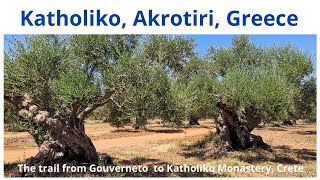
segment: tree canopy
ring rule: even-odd
[[[151,35],[31,35],[20,39],[14,39],[10,44],[12,48],[5,53],[4,65],[5,95],[18,95],[31,94],[34,100],[41,108],[51,112],[59,111],[68,115],[72,114],[79,115],[87,110],[86,117],[95,109],[103,105],[97,112],[106,112],[100,116],[110,117],[106,120],[118,127],[135,122],[144,127],[148,119],[161,118],[163,123],[180,126],[189,115],[201,118],[217,116],[217,110],[214,105],[219,98],[236,107],[255,107],[260,116],[267,121],[284,119],[305,114],[315,113],[315,80],[312,76],[313,70],[312,59],[308,53],[301,50],[290,44],[279,44],[269,47],[263,47],[258,45],[247,36],[234,36],[231,47],[215,46],[209,47],[206,56],[200,57],[195,51],[196,44],[193,39],[182,36]],[[107,94],[111,99],[103,99]]]

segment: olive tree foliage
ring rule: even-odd
[[[123,86],[121,91],[115,95],[107,108],[110,108],[110,112],[109,116],[107,120],[112,125],[119,127],[129,124],[133,124],[137,129],[146,125],[148,119],[155,117],[157,110],[158,102],[158,98],[156,93],[164,91],[165,86],[169,85],[161,80],[167,80],[167,77],[161,67],[153,65],[151,65],[144,59],[139,55],[134,56],[128,57],[123,61],[118,62],[122,64],[118,66],[125,71],[126,71],[123,75],[122,82]]]
[[[312,62],[312,56],[307,53],[309,52],[305,52],[297,48],[290,44],[285,44],[287,45],[276,45],[266,50],[267,51],[266,53],[269,58],[269,64],[274,64],[276,65],[276,69],[283,77],[287,79],[288,82],[295,85],[296,86],[300,86],[302,85],[305,78],[309,78],[312,72],[313,74],[314,68]]]
[[[163,67],[171,70],[177,72],[181,70],[186,62],[192,57],[195,56],[194,47],[195,49],[195,44],[194,39],[181,36],[177,35],[170,36],[166,35],[154,35],[150,36],[146,36],[143,41],[143,46],[145,47],[144,52],[145,59],[149,59],[151,63],[156,62],[164,66]]]
[[[73,35],[64,37],[60,36],[44,36],[37,35],[35,36],[25,36],[25,42],[15,39],[12,43],[13,48],[8,51],[5,55],[5,94],[11,94],[22,95],[26,93],[32,94],[33,98],[42,108],[54,111],[58,109],[71,108],[77,102],[81,102],[82,108],[97,100],[102,93],[119,85],[118,80],[122,75],[119,73],[110,74],[110,70],[122,54],[129,53],[135,48],[139,38],[138,36],[86,35]]]
[[[185,98],[185,108],[187,116],[197,119],[212,117],[217,115],[217,110],[214,105],[217,100],[217,81],[216,74],[214,70],[213,63],[207,60],[204,60],[197,57],[194,57],[187,62],[183,68],[178,74],[176,80],[174,84],[174,88],[179,89],[176,94],[184,94]]]
[[[215,71],[218,72],[219,86],[219,90],[220,98],[227,103],[239,109],[243,108],[254,107],[256,113],[256,117],[259,117],[266,122],[273,120],[281,120],[291,118],[293,113],[297,111],[297,101],[302,93],[303,80],[309,76],[313,72],[312,59],[309,54],[300,50],[289,44],[283,45],[275,45],[269,48],[264,48],[260,47],[250,40],[248,36],[238,36],[233,38],[231,47],[209,47],[206,57],[214,63]]]
[[[294,110],[289,113],[291,118],[295,119],[300,118],[315,119],[316,103],[316,83],[315,78],[313,73],[314,69],[312,62],[312,56],[305,52],[289,44],[282,46],[275,46],[270,48],[267,53],[273,59],[277,59],[277,66],[275,67],[279,74],[283,77],[298,91],[294,97]]]
[[[178,72],[184,65],[190,57],[194,56],[193,48],[194,48],[193,40],[177,36],[172,37],[161,35],[153,35],[151,36],[145,36],[141,38],[139,46],[133,54],[129,56],[123,61],[119,61],[118,67],[125,69],[125,73],[122,79],[123,89],[120,93],[115,94],[110,105],[106,107],[110,113],[106,119],[110,124],[119,127],[130,124],[135,128],[145,127],[149,120],[157,118],[161,120],[160,122],[166,125],[175,126],[181,126],[182,122],[185,118],[185,105],[183,101],[184,96],[176,96],[177,89],[173,87],[174,79],[174,74]],[[106,111],[102,109],[100,111]]]
[[[232,45],[229,47],[220,46],[216,47],[215,46],[211,46],[207,49],[207,53],[204,57],[214,63],[214,68],[217,73],[217,75],[223,77],[227,72],[230,68],[239,67],[258,67],[267,64],[267,58],[265,58],[264,48],[258,46],[251,42],[248,36],[240,36],[232,38]]]
[[[294,111],[294,98],[298,93],[298,89],[288,83],[285,79],[280,76],[274,70],[267,68],[263,68],[247,69],[241,68],[243,69],[230,70],[230,72],[227,72],[223,79],[220,83],[219,88],[220,95],[222,96],[224,101],[235,107],[239,109],[246,107],[248,108],[253,107],[257,112],[256,116],[261,116],[256,118],[261,118],[267,122],[274,120],[280,120],[284,119],[289,118],[289,113]]]
[[[14,39],[10,42],[10,49],[5,53],[4,62],[5,69],[4,70],[5,94],[11,94],[22,95],[26,93],[31,93],[35,96],[34,99],[42,108],[52,109],[52,107],[54,97],[52,88],[50,88],[53,80],[60,76],[60,72],[64,70],[66,61],[65,60],[69,53],[63,39],[57,36],[25,36],[22,40]]]

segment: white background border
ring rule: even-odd
[[[0,58],[3,60],[3,34],[317,34],[317,45],[320,41],[320,32],[319,7],[317,1],[313,0],[241,0],[173,0],[168,1],[152,0],[77,0],[2,0],[0,7],[0,17],[1,21],[0,34],[0,50],[1,48]],[[70,26],[66,27],[21,27],[21,11],[24,10],[28,11],[33,10],[37,12],[45,14],[51,11],[55,12],[58,8],[65,14],[81,13],[84,9],[93,10],[99,9],[108,13],[116,13],[120,15],[122,20],[128,24],[124,30],[119,27],[74,27]],[[146,11],[150,9],[157,13],[167,13],[172,14],[177,13],[182,14],[187,11],[192,12],[195,8],[199,12],[208,12],[211,8],[214,12],[214,18],[220,23],[219,30],[212,27],[176,27],[172,26],[160,27],[144,27],[140,26],[136,27],[130,27],[138,10]],[[226,24],[226,19],[227,13],[232,10],[238,10],[242,13],[259,14],[264,15],[270,13],[275,15],[280,13],[289,14],[293,13],[299,15],[298,26],[294,27],[287,26],[283,27],[268,27],[264,26],[258,27],[251,26],[241,27],[232,27]],[[3,104],[3,61],[0,70],[1,75],[0,82],[1,92],[0,103]],[[3,106],[0,111],[1,124],[0,129],[3,134]],[[1,164],[3,164],[3,137],[0,141],[1,157]],[[319,152],[319,133],[317,133],[317,155]],[[319,161],[317,161],[317,173],[319,176]],[[319,89],[319,78],[317,78],[317,89]],[[0,168],[0,172],[3,176],[3,168]],[[320,53],[317,50],[317,60]],[[317,72],[319,72],[319,68],[317,64]],[[317,96],[317,102],[319,102],[319,96]],[[317,113],[317,119],[319,119],[319,113]],[[319,129],[319,121],[316,128]],[[316,110],[319,112],[319,105]]]

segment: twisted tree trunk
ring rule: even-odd
[[[50,139],[45,141],[40,145],[38,154],[37,155],[26,160],[26,164],[34,166],[59,164],[64,163],[71,163],[75,164],[86,163],[95,163],[98,159],[98,154],[90,138],[85,134],[84,121],[88,114],[98,107],[106,103],[107,101],[115,91],[110,91],[103,96],[98,103],[89,106],[79,113],[78,111],[80,107],[80,102],[75,103],[70,114],[57,112],[51,113],[45,110],[41,110],[33,101],[32,97],[30,95],[18,96],[5,96],[5,100],[13,105],[18,111],[20,117],[29,120],[42,126],[46,131],[50,132]]]
[[[258,117],[254,117],[253,113],[251,109],[243,109],[238,113],[234,108],[229,106],[222,102],[217,102],[217,106],[219,109],[219,116],[216,122],[216,134],[220,140],[220,145],[215,149],[207,154],[209,156],[215,156],[216,154],[220,154],[224,152],[236,149],[246,149],[255,146],[262,146],[266,145],[260,136],[254,135],[250,133],[259,123],[261,119]]]

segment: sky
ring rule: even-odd
[[[290,43],[300,49],[309,53],[313,59],[313,63],[316,68],[316,35],[249,35],[250,38],[258,45],[263,47],[267,47],[271,46],[275,44],[285,44]],[[197,45],[196,50],[202,57],[206,52],[207,48],[211,45],[218,46],[220,45],[225,46],[231,46],[232,38],[236,35],[184,35],[187,37],[194,38]],[[12,39],[12,35],[5,35],[4,38],[10,40]],[[9,48],[5,40],[4,47],[5,52]],[[21,35],[14,35],[17,37],[21,37]]]

